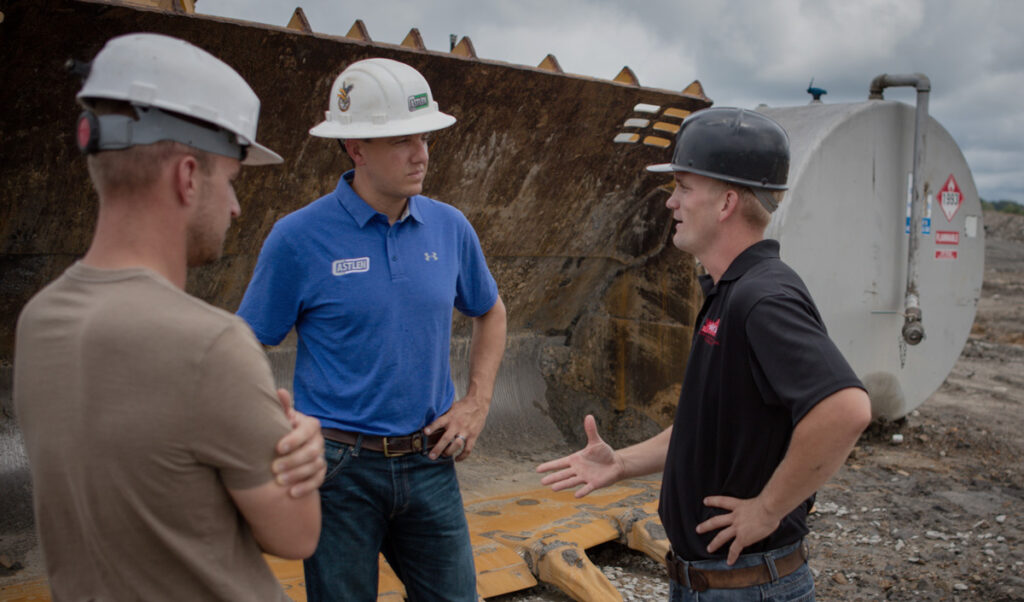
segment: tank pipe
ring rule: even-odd
[[[902,332],[904,340],[912,346],[921,342],[925,336],[917,284],[922,211],[921,206],[924,195],[921,173],[924,160],[925,134],[928,121],[928,102],[930,90],[930,79],[922,73],[896,75],[882,74],[871,80],[868,100],[883,100],[883,89],[890,87],[914,87],[916,91],[915,132],[913,154],[911,207],[907,278],[905,297],[905,320]]]

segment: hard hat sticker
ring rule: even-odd
[[[408,99],[408,107],[410,112],[429,106],[429,101],[427,93],[422,93],[417,95],[411,96]]]
[[[351,99],[348,93],[353,89],[354,85],[342,81],[342,85],[338,92],[338,107],[341,112],[347,111],[351,105]]]

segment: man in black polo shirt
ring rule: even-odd
[[[839,469],[870,419],[870,403],[861,383],[830,339],[814,303],[799,276],[780,259],[778,242],[762,236],[785,190],[789,164],[788,137],[778,124],[757,112],[713,107],[685,119],[677,135],[672,163],[647,167],[650,171],[674,172],[675,191],[666,203],[676,222],[672,243],[697,257],[708,273],[700,278],[706,300],[697,318],[674,426],[637,445],[615,451],[600,439],[592,415],[583,420],[589,444],[577,453],[538,466],[538,472],[551,472],[541,482],[557,490],[581,485],[577,497],[626,478],[664,471],[659,513],[672,546],[668,561],[672,600],[710,600],[812,600],[814,586],[802,540],[807,531],[806,517],[818,488]]]

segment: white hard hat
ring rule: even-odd
[[[139,112],[141,121],[143,112],[151,112],[150,107],[169,112],[170,119],[164,119],[152,126],[161,129],[158,139],[177,140],[204,150],[225,154],[218,147],[206,148],[191,135],[178,134],[173,123],[181,124],[182,131],[188,129],[189,121],[177,119],[175,113],[216,126],[227,132],[227,137],[241,149],[242,164],[261,165],[283,162],[279,155],[255,141],[260,104],[259,99],[243,78],[227,64],[207,52],[180,39],[152,33],[139,33],[120,36],[108,41],[92,62],[86,79],[76,98],[89,109],[93,99],[108,99],[128,102],[145,110]],[[152,142],[152,136],[134,138],[130,137],[120,147]]]
[[[383,58],[372,58],[353,63],[336,78],[332,86],[326,120],[311,129],[309,134],[320,137],[344,139],[361,139],[397,136],[429,132],[445,128],[455,123],[455,118],[440,111],[427,82],[417,70],[401,62]]]

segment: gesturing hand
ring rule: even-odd
[[[613,484],[622,478],[624,467],[621,459],[611,447],[601,439],[598,433],[595,418],[591,415],[587,415],[584,420],[584,429],[587,436],[587,444],[583,449],[564,457],[541,464],[536,469],[538,473],[556,472],[544,476],[541,480],[542,485],[550,485],[552,490],[557,491],[577,486],[584,485],[574,494],[578,499],[597,489]]]

